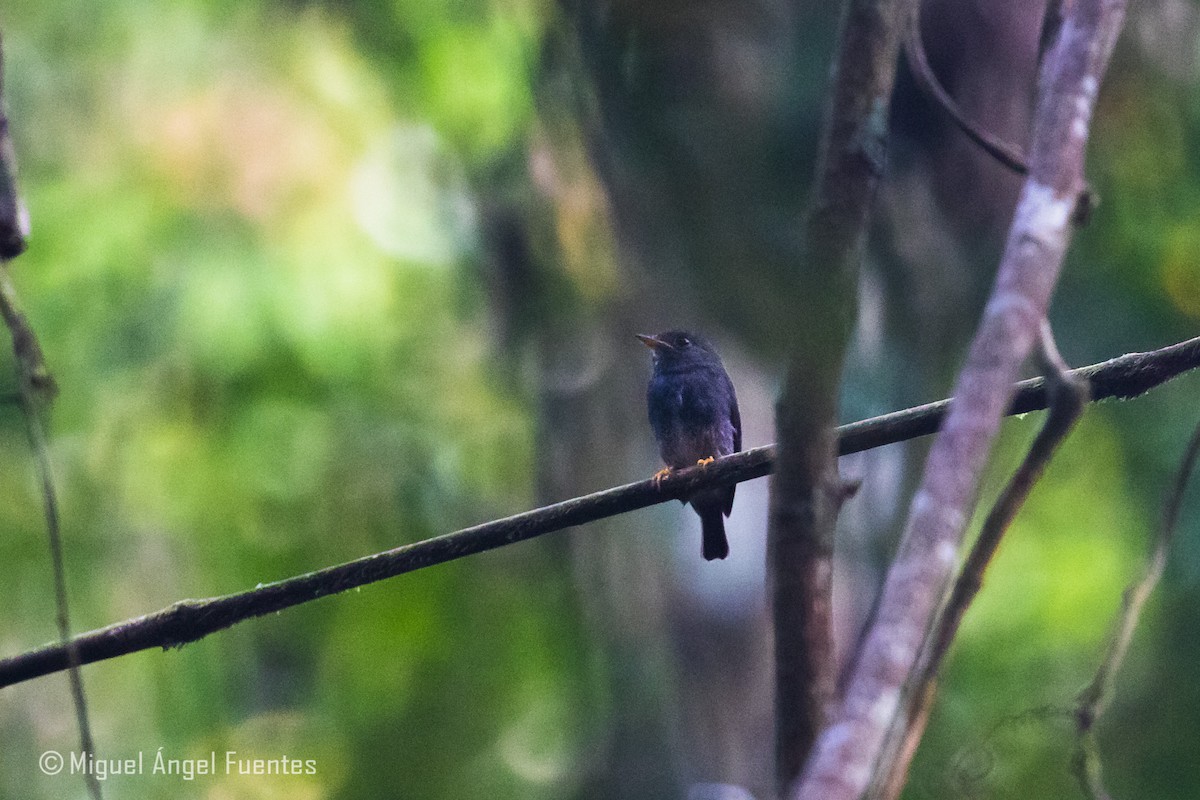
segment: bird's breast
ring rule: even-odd
[[[699,459],[730,454],[734,448],[734,431],[731,419],[731,401],[720,377],[704,371],[694,371],[688,373],[655,375],[648,388],[648,406],[650,422],[660,447],[660,452],[665,463],[676,468],[694,465]]]

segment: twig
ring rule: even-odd
[[[3,95],[3,51],[0,42],[0,316],[10,331],[18,375],[18,391],[16,397],[24,416],[28,439],[36,460],[51,558],[60,645],[65,651],[72,697],[78,725],[81,751],[94,754],[94,742],[91,731],[77,647],[71,635],[63,549],[54,479],[40,414],[39,400],[51,398],[55,392],[55,384],[47,368],[40,345],[19,304],[7,271],[7,260],[20,254],[25,248],[25,215],[15,181],[16,174],[15,159],[9,135]],[[85,774],[84,781],[93,800],[102,800],[99,778],[89,772]]]
[[[922,40],[920,29],[920,3],[915,3],[905,25],[904,40],[904,51],[909,70],[917,84],[949,117],[958,129],[985,152],[1001,164],[1019,175],[1028,174],[1028,167],[1024,154],[1018,146],[1005,141],[968,119],[942,85],[929,64]]]
[[[847,0],[844,8],[813,188],[803,222],[803,248],[797,259],[793,305],[797,325],[789,350],[789,361],[776,409],[778,464],[771,482],[767,553],[768,590],[774,631],[775,669],[775,763],[777,788],[781,795],[799,774],[814,741],[831,715],[836,689],[836,670],[832,631],[832,563],[835,523],[847,492],[838,475],[836,426],[844,359],[853,331],[863,242],[876,187],[885,169],[887,128],[886,111],[892,91],[905,10],[917,0]]]
[[[56,608],[56,623],[60,638],[60,645],[65,651],[71,693],[79,730],[80,748],[83,753],[93,754],[95,750],[82,675],[79,648],[71,633],[64,555],[55,482],[37,400],[35,388],[23,379],[21,385],[21,403],[28,439],[36,460],[51,558]],[[102,790],[97,776],[89,771],[83,775],[92,800],[102,800]]]
[[[873,778],[887,730],[901,708],[902,690],[917,664],[922,644],[946,591],[966,527],[977,501],[979,483],[1018,371],[1037,339],[1071,234],[1071,219],[1083,182],[1083,166],[1091,117],[1100,83],[1123,19],[1124,3],[1119,0],[1073,0],[1054,48],[1048,53],[1042,72],[1028,172],[993,290],[958,383],[950,413],[930,452],[921,484],[914,498],[905,532],[882,589],[876,617],[859,651],[837,720],[820,736],[793,800],[850,800],[860,797]]]
[[[1106,709],[1111,696],[1112,684],[1122,665],[1145,603],[1161,579],[1176,529],[1185,491],[1191,477],[1200,449],[1200,424],[1192,434],[1178,469],[1174,483],[1167,498],[1154,548],[1141,578],[1123,592],[1121,610],[1116,620],[1103,658],[1088,686],[1081,692],[1076,701],[1075,718],[1078,735],[1077,750],[1073,769],[1085,793],[1096,800],[1110,797],[1103,787],[1098,747],[1095,738],[1095,725]]]
[[[687,496],[694,491],[762,477],[773,471],[775,447],[768,445],[723,458],[704,469],[680,470],[662,483],[660,492],[652,479],[617,487],[401,547],[236,594],[201,600],[185,600],[159,611],[82,634],[73,639],[85,664],[155,647],[177,647],[240,622],[363,585],[563,529]],[[1200,366],[1200,337],[1146,353],[1133,353],[1069,373],[1088,381],[1093,401],[1115,397],[1130,399]],[[945,400],[839,427],[839,454],[846,455],[935,433],[950,402]],[[56,643],[0,660],[0,688],[59,671],[67,667],[66,647]],[[1012,416],[1046,408],[1045,380],[1039,378],[1020,382],[1007,414]]]
[[[21,308],[7,269],[7,262],[0,261],[0,317],[10,332],[18,372],[19,390],[15,395],[4,395],[0,400],[15,402],[24,406],[26,388],[35,396],[50,399],[57,393],[57,386],[46,365],[42,349],[33,330]]]
[[[1057,350],[1048,322],[1043,321],[1040,342],[1040,354],[1049,389],[1050,405],[1045,421],[1026,455],[989,512],[958,576],[946,605],[927,638],[918,675],[909,688],[905,711],[899,715],[889,734],[878,790],[868,796],[887,800],[898,797],[905,783],[909,765],[924,732],[932,706],[941,667],[968,608],[982,587],[984,575],[1009,527],[1058,448],[1073,428],[1089,399],[1087,382],[1072,374]]]
[[[1003,166],[1019,175],[1028,175],[1028,166],[1024,152],[1018,145],[1005,140],[969,119],[941,84],[928,61],[920,30],[919,2],[906,26],[903,48],[909,70],[920,89],[926,93],[968,139]],[[1079,226],[1087,225],[1100,199],[1089,185],[1080,191],[1072,216],[1072,221]],[[1050,2],[1043,20],[1039,58],[1039,64],[1046,49],[1053,41],[1061,21],[1057,2]]]

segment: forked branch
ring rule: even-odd
[[[995,285],[958,382],[949,416],[931,449],[899,549],[886,577],[876,616],[858,652],[838,717],[819,739],[804,774],[791,797],[795,800],[858,800],[874,778],[886,735],[902,707],[903,689],[915,672],[924,641],[953,575],[964,532],[975,507],[981,480],[1015,377],[1037,339],[1070,238],[1073,215],[1084,184],[1083,167],[1090,124],[1099,88],[1125,14],[1121,0],[1075,0],[1068,8],[1055,43],[1044,60],[1029,158],[1029,174],[1020,196]]]

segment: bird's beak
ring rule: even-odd
[[[636,334],[634,335],[649,348],[656,351],[663,349],[674,349],[670,344],[652,335]]]

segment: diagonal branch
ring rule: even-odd
[[[1088,383],[1070,372],[1057,349],[1048,323],[1043,319],[1040,346],[1040,354],[1049,389],[1050,406],[1042,427],[1024,458],[989,512],[956,580],[945,606],[927,637],[917,677],[906,691],[905,707],[890,730],[873,797],[898,798],[906,780],[909,766],[923,735],[932,708],[939,672],[967,610],[982,587],[984,576],[1005,534],[1056,451],[1074,427],[1088,401]]]
[[[1122,0],[1075,0],[1069,8],[1060,33],[1044,64],[1029,159],[1029,176],[1023,187],[994,288],[958,382],[951,411],[930,452],[921,484],[914,497],[906,530],[883,587],[877,615],[859,651],[843,703],[835,722],[822,734],[793,797],[797,800],[849,800],[860,797],[872,780],[887,731],[901,707],[902,691],[916,666],[925,637],[948,588],[964,533],[977,501],[979,483],[1004,411],[1011,399],[1013,381],[1032,348],[1056,282],[1071,233],[1071,219],[1083,185],[1083,166],[1090,123],[1100,83],[1125,15]]]
[[[652,479],[621,486],[444,535],[235,594],[200,600],[185,600],[156,612],[75,636],[81,663],[91,663],[154,647],[175,648],[240,622],[395,576],[578,525],[687,496],[697,490],[764,477],[774,469],[775,447],[764,446],[723,458],[706,469],[681,470],[662,483],[660,492]],[[1129,354],[1070,372],[1072,376],[1088,381],[1092,400],[1134,398],[1200,365],[1199,337],[1150,352]],[[951,401],[944,400],[839,427],[839,454],[845,455],[936,433]],[[0,660],[0,688],[63,670],[68,665],[67,647],[56,643]],[[1045,380],[1035,379],[1020,382],[1006,414],[1015,415],[1047,408]]]

